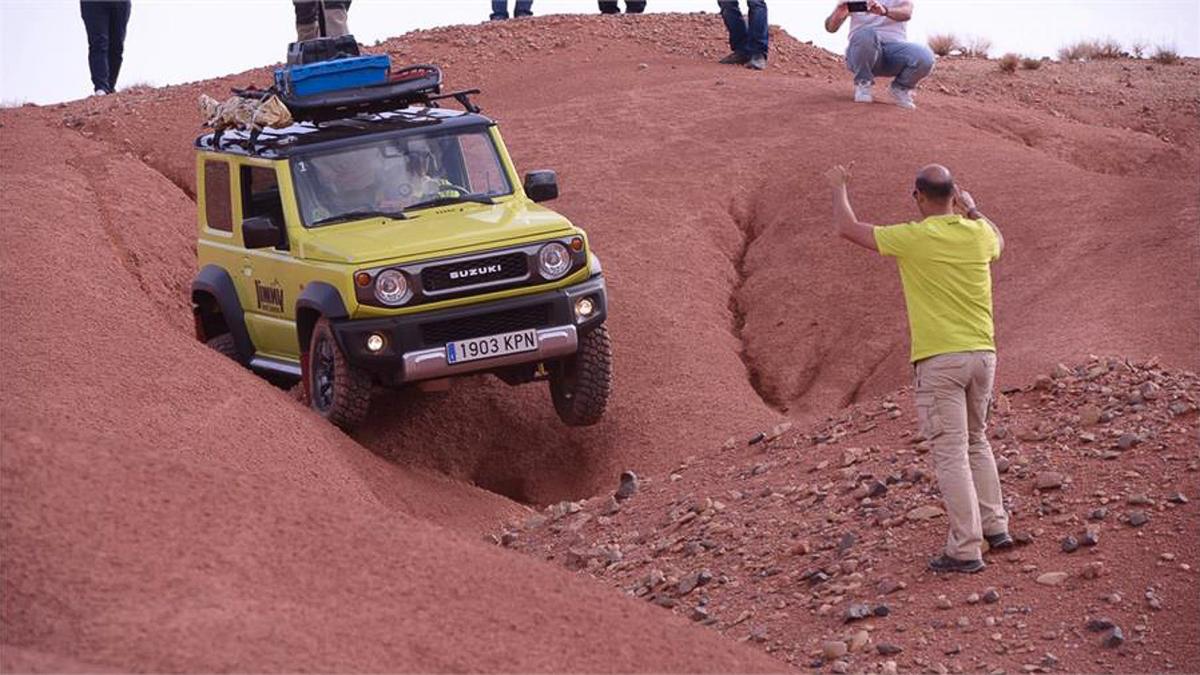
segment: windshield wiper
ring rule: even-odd
[[[402,211],[366,210],[357,210],[339,214],[318,220],[310,224],[310,226],[316,226],[338,222],[363,219],[375,217],[384,217],[397,220],[404,220],[409,217]]]
[[[469,195],[460,195],[439,197],[416,203],[405,208],[405,211],[409,211],[459,203],[476,203],[488,205],[496,204],[493,198],[480,194],[473,194]]]

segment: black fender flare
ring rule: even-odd
[[[295,310],[297,336],[301,353],[307,353],[313,330],[318,319],[322,317],[329,319],[343,319],[349,316],[339,291],[333,286],[324,282],[313,282],[306,284],[296,301]]]
[[[191,296],[195,312],[199,312],[203,296],[208,296],[216,303],[226,327],[233,337],[241,363],[248,364],[255,353],[254,347],[247,330],[243,311],[232,279],[226,270],[218,266],[209,264],[200,269],[192,283]],[[215,336],[203,336],[209,338]]]

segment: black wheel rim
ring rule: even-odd
[[[334,405],[335,357],[331,340],[323,336],[318,339],[315,347],[311,366],[313,370],[313,402],[316,409],[323,412],[327,411]]]

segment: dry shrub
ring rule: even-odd
[[[1041,68],[1043,61],[1040,59],[1029,57],[1021,58],[1021,68],[1027,70],[1036,70]]]
[[[936,34],[929,36],[927,42],[929,47],[934,54],[941,57],[946,56],[959,47],[957,38],[951,34]]]
[[[991,40],[987,38],[977,36],[971,38],[967,43],[960,46],[965,56],[977,58],[987,58],[989,52],[992,46]]]
[[[1180,60],[1178,53],[1172,48],[1160,46],[1156,48],[1153,58],[1157,63],[1165,65],[1172,65],[1178,63]]]
[[[1009,73],[1015,73],[1021,60],[1020,56],[1011,52],[1003,55],[998,62],[999,68],[1002,72]]]
[[[1133,57],[1139,59],[1144,58],[1148,48],[1145,42],[1140,41],[1136,41],[1131,44],[1131,52]]]
[[[1085,60],[1091,60],[1096,58],[1098,47],[1096,41],[1088,41],[1084,40],[1073,43],[1063,47],[1058,50],[1058,57],[1060,61],[1065,62]]]
[[[1094,42],[1094,58],[1099,59],[1116,59],[1127,55],[1122,49],[1120,44],[1112,38],[1105,38],[1105,39]]]

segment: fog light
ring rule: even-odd
[[[366,341],[366,346],[369,351],[373,353],[377,353],[383,349],[385,345],[385,338],[380,334],[374,333],[369,335]]]
[[[595,310],[594,302],[589,298],[580,298],[575,305],[575,311],[577,318],[581,320],[592,316]]]

